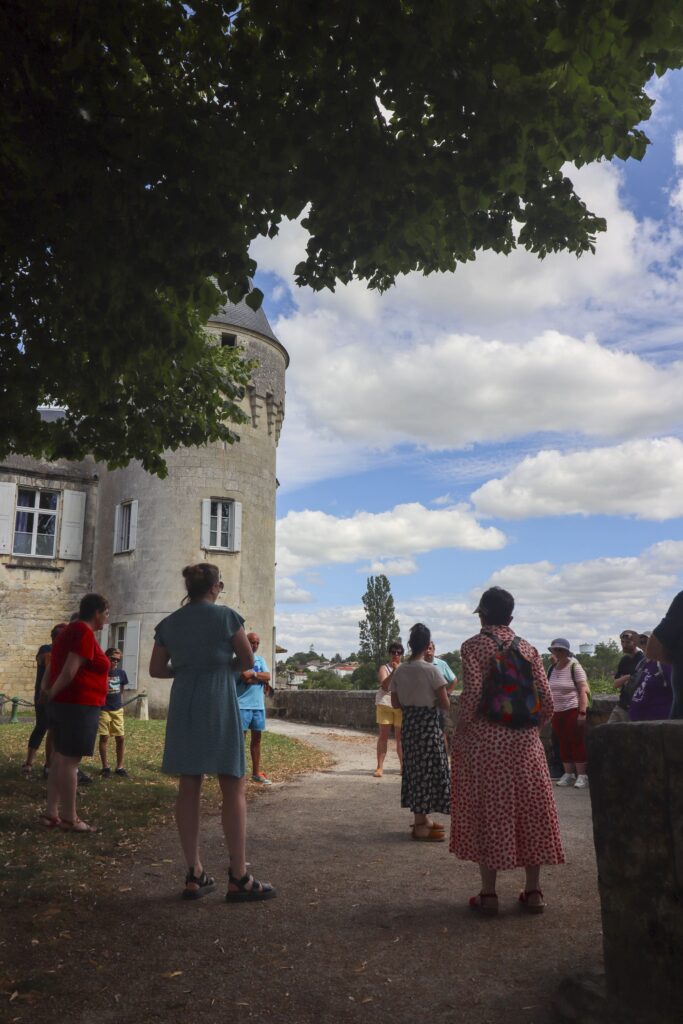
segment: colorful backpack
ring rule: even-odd
[[[519,637],[515,636],[510,644],[501,643],[494,634],[482,631],[496,642],[497,648],[493,663],[488,675],[484,680],[479,711],[481,715],[492,722],[516,729],[540,726],[541,712],[541,703],[537,687],[534,681],[531,664],[519,651]]]

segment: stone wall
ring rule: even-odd
[[[270,702],[269,713],[274,717],[279,717],[375,732],[376,728],[375,711],[375,691],[298,690],[276,690]],[[588,715],[588,725],[589,729],[606,722],[616,702],[616,697],[606,696],[594,697],[593,706]],[[449,714],[448,731],[453,728],[457,715],[458,694],[452,694],[451,699],[451,710]],[[545,742],[549,743],[550,731],[548,726],[541,732]]]
[[[620,724],[595,730],[589,739],[594,836],[598,867],[609,1019],[622,1024],[678,1024],[683,1017],[683,790],[683,721]]]
[[[98,494],[97,466],[93,461],[45,463],[28,458],[12,457],[0,466],[0,479],[23,487],[61,492],[66,488],[86,493],[82,556],[80,560],[34,557],[9,553],[0,555],[0,692],[33,700],[36,667],[35,654],[40,645],[50,643],[50,631],[57,622],[68,620],[77,609],[81,597],[92,588],[92,565]],[[62,512],[61,499],[58,506],[55,551],[59,551]]]

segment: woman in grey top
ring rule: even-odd
[[[448,710],[449,704],[446,681],[437,668],[426,661],[424,656],[431,643],[431,633],[425,625],[418,623],[412,627],[408,643],[411,653],[409,660],[396,668],[392,675],[390,686],[393,706],[403,708],[403,771],[401,795],[401,806],[410,808],[414,815],[413,838],[421,841],[444,842],[444,828],[428,817],[433,812],[450,814],[450,776],[447,755],[437,709]]]
[[[215,603],[224,588],[216,565],[201,563],[182,569],[187,593],[183,606],[157,625],[149,672],[153,678],[173,678],[168,715],[162,771],[180,776],[175,819],[188,868],[183,898],[196,899],[214,890],[217,883],[204,871],[199,852],[200,793],[204,774],[217,774],[223,797],[222,822],[230,860],[227,902],[259,901],[276,896],[272,886],[255,880],[246,870],[246,817],[244,740],[235,687],[236,673],[253,666],[253,654],[238,612]]]

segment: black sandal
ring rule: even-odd
[[[196,877],[192,869],[189,869],[185,879],[186,888],[182,891],[182,898],[189,900],[196,900],[213,891],[216,887],[215,879],[207,874],[204,869],[200,876]],[[197,885],[198,889],[188,889],[187,886],[192,884]]]
[[[263,883],[255,879],[248,872],[238,880],[229,869],[229,882],[237,886],[239,891],[235,892],[228,890],[226,897],[226,902],[240,902],[261,901],[271,899],[276,897],[276,891],[270,883]],[[252,885],[250,889],[245,888],[252,880]]]

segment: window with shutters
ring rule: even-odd
[[[137,534],[137,517],[138,501],[127,501],[116,506],[114,528],[114,541],[113,550],[115,554],[129,552],[135,549]]]
[[[57,527],[57,514],[59,499],[59,493],[55,491],[18,487],[12,553],[16,555],[24,555],[36,557],[54,558]]]
[[[222,498],[203,499],[202,506],[202,548],[232,552],[239,551],[241,546],[241,530],[242,504],[232,499]]]

